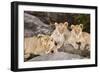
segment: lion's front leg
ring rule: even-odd
[[[58,49],[54,49],[54,53],[58,53]]]
[[[24,61],[28,61],[27,60],[30,56],[30,54],[25,54],[24,57]]]
[[[75,43],[77,42],[73,42],[69,43],[74,47],[74,49],[78,50],[79,48],[79,46]]]
[[[82,43],[80,49],[82,50],[86,50],[90,51],[90,45],[88,44]]]
[[[80,48],[80,50],[84,50],[85,48],[85,44],[83,43],[81,43]]]

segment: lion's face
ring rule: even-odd
[[[42,42],[43,48],[44,46],[45,52],[46,54],[50,53],[52,49],[56,46],[55,43],[54,39],[52,37],[45,35],[47,36],[43,36],[41,40]]]
[[[52,38],[50,38],[48,42],[48,45],[50,49],[52,49],[56,46],[55,43],[54,39]]]
[[[72,31],[71,31],[75,36],[76,34],[76,37],[80,35],[82,33],[83,25],[81,24],[79,25],[71,25],[71,26]]]
[[[68,23],[66,22],[64,23],[58,23],[60,24],[56,23],[55,24],[56,28],[61,34],[67,30]]]

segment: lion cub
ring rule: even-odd
[[[55,41],[52,39],[54,38],[52,38],[48,35],[37,35],[39,36],[34,36],[29,38],[25,38],[24,40],[24,44],[25,50],[24,49],[25,54],[24,57],[26,58],[30,57],[31,54],[36,55],[42,55],[50,53],[51,51],[55,46]]]
[[[81,25],[71,25],[71,30],[72,28],[71,35],[71,36],[69,40],[70,42],[74,47],[76,49],[80,48],[81,50],[85,50],[85,49],[89,50],[90,48],[90,34],[86,32],[81,31],[83,30],[83,24],[79,24]]]
[[[67,29],[68,23],[66,22],[64,23],[58,23],[60,24],[56,23],[53,25],[55,25],[55,29],[51,35],[51,37],[55,40],[56,44],[56,49],[55,47],[54,52],[58,52],[58,49],[62,47],[64,43],[65,39],[64,35]]]

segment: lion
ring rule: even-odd
[[[71,29],[72,29],[70,38],[69,39],[69,43],[71,43],[74,47],[76,49],[85,50],[85,49],[89,50],[90,48],[90,34],[86,32],[83,32],[83,24],[79,24],[81,25],[71,25]]]
[[[24,49],[25,54],[24,52],[25,56],[24,54],[25,59],[29,58],[31,54],[36,55],[40,55],[49,54],[55,46],[55,41],[52,39],[54,38],[52,38],[48,35],[37,35],[39,36],[35,36],[27,38],[24,39],[24,45],[25,51]]]
[[[67,29],[68,23],[66,22],[64,23],[58,23],[60,24],[56,23],[53,25],[55,25],[55,29],[51,35],[51,36],[56,42],[56,49],[55,47],[54,52],[58,52],[58,49],[62,47],[64,43],[65,39],[65,37],[64,36]]]

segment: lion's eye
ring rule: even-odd
[[[56,47],[57,46],[57,42],[55,42]]]
[[[50,40],[53,41],[53,39]]]

